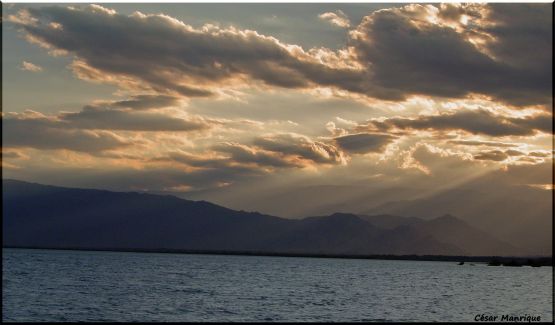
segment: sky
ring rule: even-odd
[[[311,205],[304,188],[327,188],[319,200],[341,198],[345,203],[366,190],[376,194],[374,204],[432,195],[469,184],[495,191],[507,186],[521,186],[543,191],[552,189],[553,136],[552,131],[552,9],[550,4],[387,4],[369,3],[340,4],[113,4],[3,4],[2,85],[2,177],[56,185],[117,190],[173,193],[182,197],[207,200],[235,208],[292,216],[306,212],[287,205],[287,201],[271,201],[279,193],[298,193],[298,204]]]

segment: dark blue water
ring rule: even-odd
[[[473,321],[476,314],[507,314],[540,316],[543,321],[553,320],[552,268],[472,266],[446,262],[393,261],[305,258],[171,254],[3,249],[3,321],[361,321],[384,320],[407,321]]]

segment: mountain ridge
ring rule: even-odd
[[[470,250],[459,242],[456,246],[450,238],[457,230],[451,225],[443,228],[444,235],[434,233],[434,229],[428,222],[398,217],[397,221],[408,223],[389,228],[374,224],[358,214],[336,213],[326,216],[316,216],[293,220],[252,212],[236,211],[205,201],[192,201],[169,195],[165,195],[131,192],[116,192],[92,189],[76,189],[3,179],[3,246],[86,247],[133,249],[150,249],[155,248],[172,249],[246,251],[321,254],[376,254],[463,255],[509,255],[515,252],[515,248],[490,238],[469,226],[465,229],[481,242],[493,244],[494,249],[475,247]]]

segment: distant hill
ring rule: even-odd
[[[384,188],[361,185],[315,185],[313,186],[296,186],[258,191],[249,195],[231,193],[223,189],[204,191],[194,191],[183,193],[162,193],[166,194],[173,194],[179,197],[195,200],[203,199],[210,197],[213,202],[238,209],[247,209],[287,218],[301,218],[310,215],[323,215],[337,212],[350,213],[357,213],[388,202],[394,197],[402,196],[411,198],[417,196],[422,190],[411,188]]]
[[[510,255],[519,254],[516,249],[481,232],[455,217],[447,216],[429,220],[382,215],[378,216],[361,216],[339,213],[296,220],[285,219],[253,212],[236,211],[203,201],[191,201],[168,195],[158,195],[130,192],[115,192],[100,190],[65,188],[24,182],[15,180],[3,180],[3,246],[66,248],[131,249],[169,249],[321,254],[467,255]]]
[[[210,198],[211,202],[236,209],[251,210],[287,218],[301,218],[310,215],[327,215],[337,212],[376,216],[381,215],[412,217],[428,220],[448,214],[455,216],[469,225],[502,241],[517,246],[525,255],[552,255],[553,203],[553,190],[537,187],[533,184],[552,184],[553,166],[551,162],[546,162],[540,166],[516,165],[504,170],[495,170],[468,178],[462,177],[456,183],[448,182],[443,186],[433,185],[423,182],[396,182],[364,181],[356,182],[349,185],[297,183],[292,183],[253,190],[220,188],[216,190],[197,191],[173,193],[177,196],[194,200]],[[324,178],[318,182],[328,182]]]
[[[483,186],[483,191],[463,189],[450,190],[428,197],[419,199],[389,202],[363,212],[363,214],[389,214],[401,216],[411,216],[424,219],[434,218],[442,214],[453,214],[468,224],[481,230],[492,236],[522,248],[523,253],[530,254],[552,255],[552,191],[537,189],[527,186],[507,186],[490,191]]]

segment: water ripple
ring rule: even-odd
[[[81,252],[11,249],[3,249],[3,321],[261,321],[265,322],[286,321],[473,321],[476,314],[493,314],[540,315],[544,321],[552,321],[553,285],[552,268],[464,266],[446,262],[428,262],[237,256]]]

